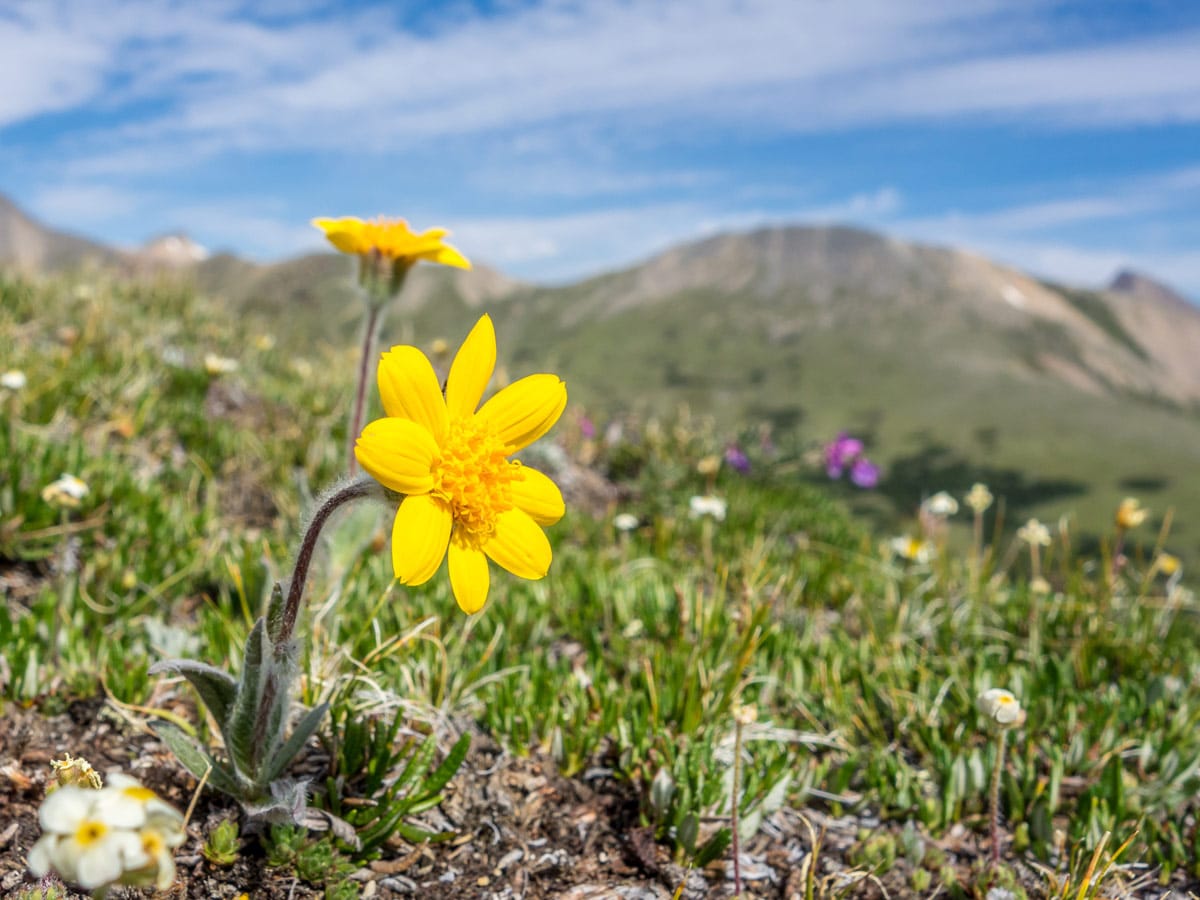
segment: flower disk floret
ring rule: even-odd
[[[553,554],[542,527],[557,522],[565,512],[561,492],[547,476],[508,457],[545,435],[562,414],[567,398],[565,384],[554,374],[527,375],[479,405],[496,363],[495,327],[485,314],[471,331],[454,359],[443,395],[431,362],[418,348],[400,345],[383,354],[378,369],[379,388],[386,416],[367,425],[356,443],[355,456],[361,467],[390,491],[403,495],[392,530],[394,575],[404,584],[418,585],[430,580],[446,557],[452,589],[459,606],[470,615],[484,606],[490,586],[489,559],[519,577],[538,580],[547,573]]]

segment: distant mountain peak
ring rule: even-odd
[[[1188,307],[1193,306],[1184,297],[1165,284],[1143,273],[1133,269],[1122,269],[1113,278],[1107,288],[1110,292],[1128,296],[1132,298],[1150,300]]]

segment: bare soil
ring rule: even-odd
[[[415,846],[398,839],[385,846],[383,856],[353,873],[363,897],[492,900],[690,900],[733,896],[732,870],[725,859],[700,872],[679,866],[641,823],[635,787],[617,779],[601,763],[578,778],[563,778],[546,757],[508,754],[486,735],[474,734],[470,756],[450,786],[443,806],[419,824],[458,832],[453,841]],[[69,752],[87,758],[100,773],[115,768],[133,775],[184,810],[191,801],[197,783],[144,724],[100,698],[72,703],[65,714],[49,716],[10,703],[0,714],[0,897],[14,897],[37,882],[26,871],[26,854],[38,837],[37,811],[50,775],[50,760]],[[805,868],[814,834],[822,835],[814,884],[818,896],[891,898],[939,895],[937,873],[926,890],[913,890],[913,868],[902,858],[879,877],[849,863],[865,832],[898,835],[900,825],[851,816],[834,818],[815,810],[777,812],[741,852],[743,897],[800,900],[805,894]],[[208,790],[199,797],[185,844],[177,851],[178,879],[167,892],[116,888],[109,897],[209,898],[287,900],[323,897],[323,890],[300,881],[292,870],[269,868],[256,839],[247,839],[234,865],[212,865],[201,853],[205,832],[220,820],[238,814],[235,804]],[[987,888],[975,882],[987,849],[976,832],[958,826],[937,841],[924,837],[956,874],[964,897],[985,897]],[[1148,871],[1130,871],[1123,896],[1165,896]],[[1044,893],[1046,880],[1027,864],[1009,860],[1030,897]],[[317,774],[325,759],[315,745],[298,765]],[[1198,886],[1175,883],[1176,896],[1186,896]],[[70,900],[83,900],[85,894],[67,893]]]

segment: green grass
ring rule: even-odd
[[[433,728],[444,714],[474,717],[517,753],[543,748],[569,776],[600,762],[641,791],[643,819],[686,857],[699,819],[729,814],[734,702],[754,705],[759,721],[747,729],[741,817],[751,827],[780,804],[838,812],[864,809],[936,837],[957,823],[984,832],[986,783],[997,744],[973,706],[982,689],[1004,685],[1021,698],[1029,720],[1012,735],[1001,794],[1006,824],[1035,859],[1050,860],[1058,828],[1082,851],[1141,829],[1129,853],[1169,872],[1200,867],[1193,823],[1200,784],[1200,658],[1194,597],[1149,572],[1154,530],[1132,535],[1129,567],[1113,582],[1102,547],[1062,534],[1041,560],[1051,593],[1031,591],[1026,557],[1010,541],[1016,515],[1047,508],[1043,494],[1061,480],[1059,501],[1076,501],[1069,485],[1098,475],[1054,445],[1053,399],[1024,409],[1019,448],[982,474],[1009,503],[1007,525],[988,515],[987,553],[977,562],[960,523],[941,557],[924,566],[905,565],[885,551],[894,518],[880,528],[870,516],[884,506],[913,509],[922,495],[946,488],[962,492],[982,469],[961,463],[960,445],[976,439],[971,398],[925,398],[929,418],[952,422],[960,441],[935,449],[881,417],[870,448],[891,455],[890,485],[877,495],[849,494],[814,479],[801,442],[756,460],[750,477],[724,469],[710,485],[695,465],[734,436],[696,419],[628,427],[620,445],[600,447],[592,465],[619,480],[640,527],[627,535],[578,507],[550,531],[556,557],[548,578],[534,584],[497,574],[487,610],[472,620],[459,614],[444,576],[414,590],[393,584],[389,554],[370,539],[388,523],[384,508],[345,516],[331,532],[313,580],[302,700],[334,699],[333,722],[405,707]],[[202,298],[174,288],[0,281],[0,368],[26,371],[28,388],[0,399],[0,572],[23,572],[33,587],[0,610],[0,696],[53,711],[103,688],[119,701],[144,705],[152,696],[151,662],[180,654],[231,667],[273,581],[284,577],[311,496],[340,477],[354,358],[346,346],[312,346],[305,357],[253,347],[252,336],[272,331],[268,319],[230,322]],[[1145,425],[1157,439],[1113,435],[1135,474],[1151,477],[1175,459],[1157,446],[1187,439],[1193,426],[1148,410]],[[40,490],[65,471],[84,477],[92,491],[79,509],[63,515],[40,500]],[[722,523],[688,517],[687,499],[712,487],[729,502]],[[241,370],[216,382],[201,371],[206,351],[240,359]],[[556,431],[571,455],[591,453],[569,415]],[[1200,510],[1181,483],[1167,482],[1147,494]],[[803,363],[808,378],[820,386],[833,345]],[[1118,481],[1089,527],[1101,534],[1121,493]],[[822,436],[837,428],[814,400],[808,426]],[[904,402],[902,385],[868,405]],[[511,374],[553,365],[524,357]],[[1105,410],[1080,400],[1077,415],[1103,417]],[[1178,527],[1195,536],[1200,519],[1183,516]]]

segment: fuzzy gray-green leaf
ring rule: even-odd
[[[156,674],[173,672],[183,675],[195,689],[205,705],[212,713],[218,724],[223,725],[235,700],[237,691],[237,681],[224,671],[198,661],[181,659],[172,659],[159,662],[150,667],[149,674]]]
[[[163,723],[154,727],[155,732],[172,751],[184,767],[194,776],[202,780],[208,772],[208,784],[217,790],[236,798],[241,798],[241,793],[236,776],[232,774],[209,753],[175,726]]]
[[[269,664],[270,655],[265,632],[264,620],[260,618],[256,622],[246,641],[243,667],[232,712],[222,729],[231,758],[235,766],[247,777],[253,777],[262,750],[256,734],[256,724],[267,680],[264,670]]]

